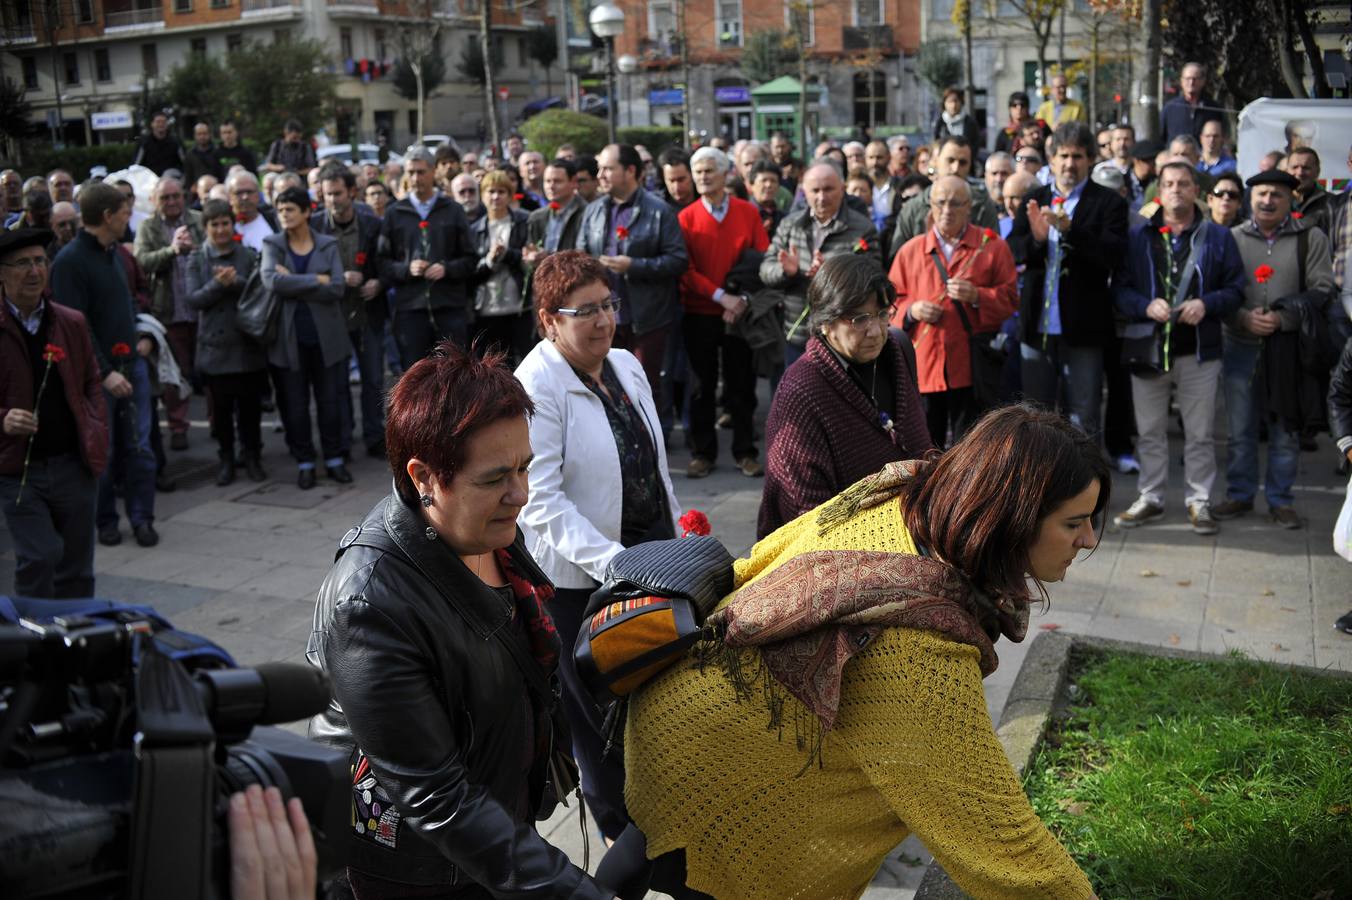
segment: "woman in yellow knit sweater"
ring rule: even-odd
[[[1045,598],[1043,583],[1061,580],[1076,555],[1097,545],[1093,523],[1107,504],[1111,477],[1095,444],[1053,413],[1013,406],[992,412],[946,454],[929,461],[893,464],[769,535],[736,565],[736,588],[709,619],[721,640],[702,647],[703,664],[675,667],[649,683],[632,699],[625,739],[627,807],[636,827],[620,843],[646,840],[646,856],[655,862],[651,887],[684,897],[751,898],[852,898],[862,894],[886,854],[912,833],[917,834],[958,884],[975,898],[1092,897],[1088,881],[1035,815],[994,733],[980,682],[997,664],[993,643],[1001,635],[1022,641],[1028,620],[1028,577]]]

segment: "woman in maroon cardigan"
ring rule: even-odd
[[[766,425],[767,460],[766,477],[757,526],[758,539],[830,498],[859,479],[873,473],[889,462],[920,457],[932,446],[916,384],[914,350],[889,336],[888,323],[895,295],[876,259],[869,256],[847,255],[826,260],[814,277],[808,292],[811,335],[805,355],[787,370],[775,393]]]

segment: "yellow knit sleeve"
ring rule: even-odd
[[[850,754],[897,816],[919,837],[958,885],[975,898],[1084,898],[1093,896],[1088,880],[1034,812],[994,732],[982,689],[977,650],[922,631],[888,629],[847,668],[842,693],[841,715],[827,745]]]

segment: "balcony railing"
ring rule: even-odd
[[[31,43],[36,41],[34,28],[31,22],[23,24],[0,25],[0,44],[19,43]]]
[[[359,9],[364,11],[377,12],[379,11],[377,0],[327,0],[327,5],[331,8],[342,8]]]
[[[105,28],[116,28],[162,24],[164,19],[164,11],[162,6],[151,7],[105,13]]]
[[[241,0],[241,12],[252,12],[283,9],[295,6],[300,6],[298,0]]]

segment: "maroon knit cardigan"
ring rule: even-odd
[[[819,337],[808,342],[806,353],[787,370],[773,397],[766,426],[767,464],[757,529],[758,539],[829,499],[864,476],[871,475],[888,462],[920,458],[932,445],[915,380],[907,367],[901,348],[891,338],[879,358],[880,364],[893,366],[895,409],[891,411],[894,428],[890,434],[883,428],[875,407]]]

